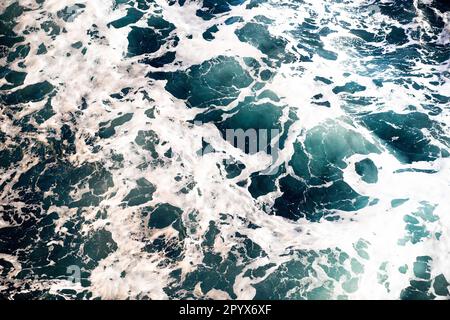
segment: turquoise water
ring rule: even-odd
[[[209,0],[199,1],[179,0],[19,1],[5,0],[0,5],[0,299],[446,299],[450,298],[450,158],[450,5],[445,1],[431,0],[341,1]]]

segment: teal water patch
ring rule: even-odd
[[[181,219],[181,215],[183,211],[179,208],[176,207],[169,204],[160,204],[150,213],[150,217],[148,226],[151,228],[155,228],[160,229],[165,228],[172,225],[174,228],[180,232],[183,232],[184,228]]]
[[[391,206],[394,208],[400,206],[409,200],[410,199],[393,199],[391,202]]]
[[[50,83],[46,81],[38,83],[24,87],[8,94],[0,94],[0,101],[7,105],[14,105],[26,103],[31,102],[37,102],[42,100],[50,93],[54,90],[54,86]]]
[[[197,10],[196,14],[200,17],[205,20],[210,20],[216,15],[222,14],[230,11],[232,6],[236,6],[242,4],[247,0],[204,0],[202,3],[202,8]],[[179,0],[180,4],[186,0]]]
[[[129,8],[128,7],[126,16],[125,16],[114,21],[108,24],[108,26],[112,26],[117,29],[122,28],[131,24],[133,24],[137,22],[143,17],[144,13],[141,11],[134,8]]]
[[[355,170],[358,175],[360,175],[362,180],[368,183],[376,183],[378,180],[378,170],[374,163],[371,159],[366,158],[366,159],[360,161],[356,163],[355,164]]]
[[[152,59],[146,58],[140,61],[140,62],[145,63],[155,68],[160,68],[167,64],[169,64],[175,61],[176,57],[176,52],[172,51],[169,51],[161,56]]]
[[[8,82],[8,84],[3,84],[0,88],[0,90],[10,90],[14,88],[23,84],[25,79],[27,75],[25,72],[16,71],[9,69],[5,67],[1,67],[0,70],[0,77]]]
[[[353,246],[359,257],[366,260],[369,260],[369,255],[367,252],[367,251],[369,244],[366,240],[362,239],[359,239]]]
[[[80,3],[79,4],[75,4],[71,6],[67,6],[57,12],[57,14],[58,18],[62,19],[66,22],[73,22],[77,16],[78,16],[83,12],[87,5]]]
[[[336,298],[333,294],[340,281],[342,281],[342,289],[348,293],[354,292],[358,286],[358,279],[351,270],[349,270],[344,266],[350,259],[348,254],[339,249],[328,249],[317,251],[307,251],[291,252],[292,260],[281,265],[264,280],[254,285],[256,292],[255,299],[281,299],[320,300]],[[316,277],[318,272],[313,266],[314,262],[318,262],[321,271],[329,276],[329,280],[323,281],[317,286],[301,280],[310,277]],[[340,299],[345,299],[345,296],[341,296]]]
[[[157,51],[161,46],[161,41],[158,37],[157,33],[151,29],[147,28],[133,27],[131,31],[128,36],[129,42],[128,51],[130,56],[134,56],[141,55],[145,53],[152,53]]]
[[[117,245],[114,241],[110,232],[106,230],[102,229],[93,233],[89,238],[84,245],[83,249],[86,255],[91,259],[95,261],[101,260],[107,257],[111,253],[117,250]]]
[[[297,47],[307,52],[307,56],[302,57],[302,61],[311,62],[314,56],[317,55],[325,59],[334,61],[338,58],[338,53],[330,50],[325,49],[324,43],[322,39],[335,32],[327,26],[323,26],[323,24],[317,21],[312,17],[307,18],[292,31],[292,34],[298,41]]]
[[[400,298],[404,300],[429,300],[434,299],[436,296],[445,297],[449,296],[449,283],[443,274],[440,274],[435,277],[431,277],[431,270],[432,258],[428,256],[418,256],[413,264],[414,279],[410,281],[410,285],[401,292]]]
[[[2,48],[0,58],[7,56],[11,49],[15,44],[23,41],[24,37],[17,35],[14,31],[14,27],[16,26],[18,18],[24,13],[24,7],[20,6],[18,2],[15,2],[5,8],[3,12],[0,16],[0,47],[4,46],[7,48]]]
[[[217,26],[215,25],[206,30],[203,34],[203,38],[208,41],[215,39],[214,33],[217,33],[219,30]]]
[[[439,217],[433,214],[436,207],[426,202],[422,202],[418,210],[410,214],[404,215],[404,221],[406,224],[405,228],[407,232],[406,236],[398,241],[399,245],[405,245],[409,242],[413,244],[423,241],[424,239],[431,238],[433,234],[429,229],[428,231],[428,225],[435,222],[439,220]]]
[[[112,175],[101,162],[83,163],[77,166],[69,162],[66,158],[76,153],[75,138],[75,131],[67,125],[63,125],[60,130],[60,135],[57,139],[49,137],[46,145],[39,143],[35,143],[31,144],[25,140],[21,142],[21,146],[26,148],[28,155],[33,155],[41,161],[24,171],[12,186],[13,190],[17,191],[20,198],[30,204],[37,204],[42,208],[46,210],[52,205],[61,206],[66,206],[70,208],[80,208],[99,205],[105,194],[113,185]],[[73,192],[87,185],[89,189],[85,191],[78,196]]]
[[[337,94],[344,92],[344,93],[348,93],[352,94],[366,90],[366,87],[355,82],[349,82],[342,86],[335,86],[337,87],[333,88],[333,92]]]
[[[228,104],[237,98],[240,89],[248,87],[253,81],[249,74],[241,66],[235,59],[230,57],[221,56],[205,62],[200,65],[196,65],[190,68],[185,72],[180,71],[172,73],[153,72],[148,74],[149,77],[158,80],[168,80],[165,89],[175,97],[179,99],[185,100],[188,107],[205,108],[216,106],[223,106]]]
[[[146,179],[145,178],[141,178],[136,181],[136,188],[132,189],[123,200],[124,204],[127,206],[136,206],[144,204],[152,200],[153,194],[156,190],[155,186]]]
[[[221,132],[224,138],[235,147],[239,147],[243,151],[250,154],[254,154],[258,152],[263,152],[270,153],[271,151],[269,147],[270,141],[278,136],[281,129],[279,120],[282,112],[278,106],[268,103],[255,104],[250,100],[238,105],[235,110],[231,111],[232,116],[228,117],[224,120],[215,123],[217,127]]]
[[[100,138],[104,139],[111,138],[116,132],[116,128],[123,125],[124,124],[132,119],[133,115],[132,113],[129,113],[122,115],[111,121],[105,122],[103,122],[99,124],[100,128],[98,134]]]
[[[232,159],[228,159],[223,161],[223,164],[227,173],[226,177],[229,179],[232,179],[240,175],[243,169],[245,169],[245,165],[242,163],[238,161]]]
[[[157,135],[154,131],[150,130],[146,131],[139,131],[137,136],[135,140],[136,144],[138,145],[145,150],[150,151],[151,156],[155,159],[159,158],[158,157],[158,153],[156,150],[156,146],[160,143],[159,139]]]
[[[344,160],[355,154],[361,154],[365,155],[380,152],[376,147],[364,139],[355,131],[345,129],[339,125],[327,124],[314,128],[307,133],[304,144],[298,143],[294,144],[295,152],[289,163],[297,177],[289,176],[280,179],[280,189],[283,195],[276,199],[274,206],[275,212],[279,215],[293,219],[305,217],[310,220],[317,221],[334,210],[353,211],[363,208],[369,203],[369,197],[358,195],[343,179],[343,171],[347,166]]]
[[[217,222],[210,221],[208,230],[202,242],[202,248],[204,255],[202,262],[197,269],[187,274],[182,281],[179,276],[179,273],[175,270],[172,275],[173,279],[172,285],[165,289],[165,292],[171,297],[179,299],[183,299],[194,298],[193,292],[195,287],[199,284],[201,289],[205,294],[213,289],[224,291],[232,298],[237,298],[233,288],[236,278],[243,270],[245,264],[260,257],[265,257],[266,253],[261,248],[261,247],[245,236],[236,231],[235,237],[241,241],[234,245],[225,257],[214,251],[214,245],[215,239],[220,236],[220,226]],[[226,223],[227,222],[223,221],[218,223]]]
[[[16,164],[23,159],[23,152],[21,146],[16,144],[10,144],[2,149],[1,151],[0,149],[0,168],[2,168],[6,169]],[[2,143],[4,143],[3,140]]]
[[[389,111],[389,112],[369,114],[363,117],[363,123],[390,148],[394,155],[402,161],[406,163],[411,163],[417,161],[432,161],[442,157],[449,157],[448,150],[442,150],[437,146],[433,144],[429,138],[425,136],[422,130],[427,129],[439,139],[440,125],[431,120],[426,114],[415,112],[404,114],[399,114]]]
[[[278,62],[280,61],[288,63],[294,60],[293,56],[286,52],[286,48],[287,44],[286,40],[272,36],[265,25],[261,23],[251,22],[245,25],[244,27],[236,31],[238,38],[243,42],[247,42],[254,46],[264,54],[270,59]]]
[[[169,40],[171,33],[175,30],[175,26],[162,18],[157,16],[151,16],[147,21],[147,28],[133,26],[128,36],[128,54],[130,57],[137,56],[148,53],[153,53],[157,51]],[[177,37],[175,35],[172,39],[176,45],[177,41]]]
[[[177,234],[169,236],[161,235],[152,241],[148,241],[144,249],[147,253],[156,253],[165,258],[161,263],[163,265],[170,265],[175,263],[183,258],[183,242],[186,236],[186,228],[183,224],[182,217],[183,210],[167,203],[160,203],[153,207],[146,207],[142,210],[143,218],[148,217],[147,226],[149,232],[170,227],[176,230]]]

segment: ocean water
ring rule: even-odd
[[[0,13],[0,299],[450,299],[450,3],[444,0],[335,0],[135,0],[1,0]]]

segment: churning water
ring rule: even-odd
[[[0,13],[0,298],[21,299],[93,298],[134,299],[224,298],[245,299],[449,299],[450,267],[450,3],[436,0],[283,0],[89,0],[1,0]]]

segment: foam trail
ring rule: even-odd
[[[330,1],[179,1],[47,0],[43,2],[7,0],[0,4],[2,35],[0,42],[0,243],[0,293],[7,298],[128,299],[448,299],[450,275],[449,160],[450,151],[449,8],[443,1]],[[248,136],[247,149],[239,147],[240,132]],[[237,140],[226,140],[230,130]]]

